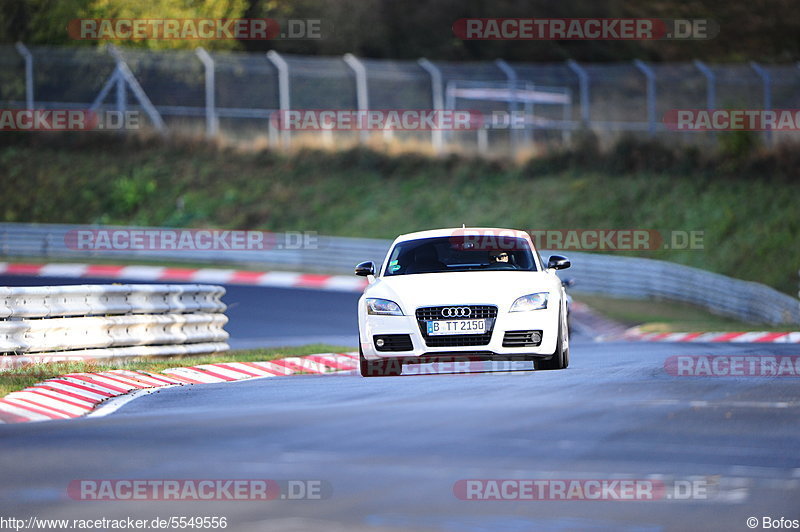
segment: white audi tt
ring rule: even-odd
[[[566,293],[555,271],[571,266],[567,258],[553,254],[545,265],[527,233],[508,229],[480,228],[461,228],[425,231],[399,236],[393,243],[379,271],[373,262],[363,262],[356,267],[355,274],[368,277],[369,283],[358,303],[361,374],[365,376],[400,375],[403,363],[421,363],[448,360],[533,360],[535,369],[565,369],[569,361],[569,333],[567,323]]]

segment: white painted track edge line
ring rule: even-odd
[[[172,384],[159,387],[139,389],[129,393],[111,398],[101,403],[93,410],[81,417],[103,417],[112,414],[128,403],[142,396],[148,395],[169,388],[183,386],[179,384]]]

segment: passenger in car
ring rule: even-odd
[[[425,244],[414,249],[414,260],[408,270],[408,273],[426,273],[442,271],[446,270],[446,265],[440,261],[436,248],[431,244]]]

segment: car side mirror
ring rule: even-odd
[[[547,266],[548,269],[555,269],[557,270],[569,268],[572,265],[569,259],[563,256],[557,255],[550,255]]]
[[[371,261],[366,261],[368,262],[363,262],[357,265],[355,269],[355,275],[360,276],[374,276],[375,272],[375,264]]]

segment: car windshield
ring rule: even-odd
[[[525,239],[515,237],[499,236],[457,236],[455,237],[437,237],[400,242],[393,248],[384,272],[385,276],[427,273],[482,270],[491,271],[503,270],[516,271],[536,271],[537,268],[530,245]]]

